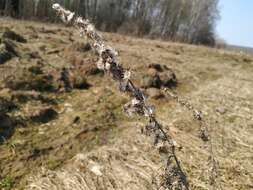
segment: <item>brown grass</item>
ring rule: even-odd
[[[26,122],[26,127],[18,127],[10,138],[0,146],[0,179],[11,177],[14,182],[13,187],[20,190],[29,181],[27,188],[34,184],[37,189],[51,189],[55,187],[69,189],[155,189],[155,184],[151,184],[154,172],[158,171],[161,163],[156,153],[142,135],[138,126],[143,126],[142,121],[136,123],[122,114],[121,106],[126,102],[127,98],[120,98],[116,86],[111,86],[112,82],[108,82],[109,78],[101,75],[91,75],[86,78],[92,86],[89,90],[75,90],[70,93],[55,94],[46,92],[41,94],[58,102],[52,106],[58,111],[59,117],[55,120],[46,124],[38,124]],[[202,110],[209,123],[213,128],[213,139],[215,151],[219,162],[219,175],[223,189],[241,189],[246,190],[252,188],[252,168],[251,163],[253,152],[252,128],[253,92],[252,85],[253,59],[250,55],[235,53],[198,46],[132,38],[116,34],[102,33],[105,39],[120,52],[121,61],[125,67],[131,68],[133,72],[133,79],[138,83],[148,70],[148,65],[152,63],[164,64],[175,71],[179,84],[176,90],[180,96],[185,97],[197,108]],[[76,53],[78,58],[73,60],[71,52],[63,50],[71,43],[69,36],[71,29],[58,26],[29,22],[0,19],[1,25],[0,32],[7,26],[22,35],[28,40],[28,44],[18,44],[18,50],[21,54],[20,58],[14,58],[0,66],[0,70],[6,75],[20,75],[21,79],[27,68],[37,64],[38,60],[30,58],[26,55],[32,51],[38,51],[45,65],[44,72],[57,73],[58,68],[67,67],[72,67],[72,63],[78,64],[92,64],[96,57],[92,52]],[[177,151],[188,175],[192,189],[210,189],[206,182],[208,152],[201,141],[197,136],[198,124],[190,118],[192,114],[183,109],[172,100],[167,98],[157,100],[151,99],[157,108],[157,115],[164,126],[170,127],[171,132],[177,143]],[[42,101],[33,100],[24,104],[17,102],[20,110],[10,114],[19,115],[25,118],[34,110],[46,106]],[[3,87],[0,92],[1,97],[10,98],[14,92]],[[35,148],[44,153],[31,158],[32,153]],[[75,32],[72,37],[76,42],[81,40]],[[1,75],[0,86],[3,86],[5,76]],[[42,28],[55,32],[57,34],[43,32]],[[77,116],[81,117],[79,122],[73,123]],[[45,175],[41,175],[41,167],[45,168]],[[36,30],[38,37],[32,36]],[[9,147],[15,147],[15,152]],[[227,110],[220,113],[222,109]]]

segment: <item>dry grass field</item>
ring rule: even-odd
[[[0,189],[62,189],[141,190],[157,189],[155,181],[162,165],[161,161],[151,143],[141,132],[141,128],[145,125],[145,121],[138,117],[129,118],[123,112],[122,106],[130,99],[118,91],[118,87],[110,77],[96,69],[95,63],[98,58],[86,42],[74,28],[57,25],[0,18],[0,136]],[[175,73],[177,79],[170,88],[203,112],[211,131],[215,155],[218,161],[218,177],[223,190],[249,190],[253,187],[253,56],[249,55],[204,47],[129,37],[116,34],[101,33],[105,40],[119,52],[121,63],[132,71],[134,82],[143,88],[149,102],[156,106],[157,117],[174,139],[177,147],[177,154],[188,177],[191,189],[199,190],[211,189],[208,184],[208,152],[198,135],[199,124],[192,119],[191,113],[181,107],[171,98],[165,95],[160,88],[160,83],[170,79],[171,73]],[[62,76],[65,70],[69,71],[70,85],[74,89],[68,90]],[[155,79],[158,74],[161,80]],[[11,31],[21,36],[15,36]]]

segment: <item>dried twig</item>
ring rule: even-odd
[[[199,136],[207,146],[209,154],[208,161],[208,162],[210,169],[210,174],[209,178],[210,184],[213,188],[215,190],[222,189],[219,182],[218,181],[218,167],[217,169],[218,162],[215,157],[214,153],[212,140],[211,135],[212,129],[208,125],[202,114],[202,112],[193,107],[192,104],[185,100],[180,98],[179,97],[178,95],[170,91],[169,89],[165,88],[164,90],[166,94],[173,98],[173,99],[183,107],[192,112],[194,119],[197,120],[200,127],[199,132]]]
[[[93,48],[97,53],[99,55],[99,59],[97,63],[97,67],[102,70],[111,75],[113,79],[119,83],[119,87],[121,92],[128,93],[133,99],[123,107],[127,114],[131,115],[134,113],[147,117],[149,119],[149,123],[146,126],[144,132],[148,135],[154,138],[155,145],[158,149],[161,156],[166,152],[166,165],[164,171],[161,187],[176,190],[189,190],[187,179],[184,173],[181,168],[180,163],[175,153],[175,146],[172,140],[171,136],[169,136],[155,118],[153,106],[148,105],[144,96],[141,90],[134,85],[130,78],[131,74],[130,71],[125,70],[119,63],[117,59],[118,53],[111,47],[105,44],[100,35],[96,31],[93,25],[87,20],[75,15],[75,13],[65,9],[58,4],[54,4],[53,8],[61,18],[63,22],[67,24],[71,24],[79,28],[81,35],[85,35],[90,41]]]

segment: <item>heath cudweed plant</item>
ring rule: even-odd
[[[175,145],[170,135],[165,132],[161,124],[157,120],[154,113],[154,107],[148,104],[142,91],[134,85],[134,84],[131,80],[131,71],[124,69],[118,60],[118,53],[111,47],[106,44],[90,22],[90,21],[74,14],[75,13],[65,9],[58,4],[53,4],[53,8],[64,23],[76,26],[80,30],[80,34],[87,37],[92,47],[97,53],[99,57],[97,64],[98,69],[102,70],[110,75],[117,83],[118,81],[120,92],[127,93],[132,97],[132,100],[124,106],[124,111],[129,115],[137,114],[145,117],[148,119],[148,123],[143,130],[143,133],[153,138],[154,145],[158,150],[161,155],[161,158],[165,159],[166,164],[163,171],[164,171],[161,177],[160,187],[166,189],[186,190],[189,189],[187,178],[181,167],[180,162],[177,157],[175,151]],[[201,113],[197,111],[188,103],[180,100],[175,94],[169,94],[177,100],[182,105],[193,111],[195,118],[201,121],[201,138],[205,141],[209,141],[210,138],[208,132],[207,127],[203,125]],[[168,93],[168,89],[164,90]]]

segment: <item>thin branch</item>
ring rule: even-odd
[[[173,98],[178,104],[185,108],[193,114],[193,118],[197,121],[200,127],[199,132],[199,136],[207,146],[209,154],[208,161],[208,163],[210,167],[210,172],[209,181],[212,188],[214,190],[222,189],[222,188],[219,181],[218,174],[218,167],[217,169],[218,162],[216,159],[213,148],[212,135],[211,136],[212,130],[212,129],[207,123],[203,116],[201,111],[197,110],[192,104],[185,100],[181,98],[176,94],[170,91],[166,88],[162,90],[164,90],[166,94]]]
[[[162,154],[166,153],[166,165],[162,177],[163,179],[160,186],[167,189],[180,190],[188,190],[189,188],[188,182],[186,176],[183,171],[180,164],[179,160],[176,155],[175,150],[175,146],[172,140],[172,137],[166,133],[160,123],[155,118],[153,106],[147,105],[145,97],[142,91],[134,85],[130,78],[131,74],[130,71],[124,69],[118,61],[118,53],[111,47],[105,44],[100,35],[96,31],[93,25],[87,20],[75,15],[75,13],[65,9],[58,4],[54,4],[53,8],[62,20],[64,23],[73,25],[80,29],[80,34],[86,36],[90,41],[93,48],[97,53],[99,55],[99,59],[97,63],[97,67],[107,73],[111,75],[113,79],[119,83],[119,88],[121,92],[128,93],[133,99],[128,103],[124,107],[125,112],[130,115],[134,113],[144,116],[149,119],[149,123],[148,123],[143,131],[146,134],[154,138],[154,144],[163,158]]]

